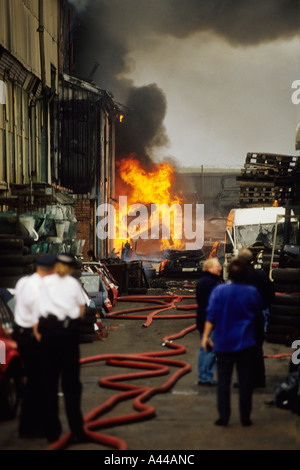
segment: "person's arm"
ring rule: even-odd
[[[209,349],[209,345],[211,347],[213,347],[213,342],[210,337],[210,333],[212,332],[213,328],[213,323],[206,321],[204,326],[204,330],[201,343],[202,348],[206,351]]]
[[[79,309],[80,307],[80,317],[83,317],[85,313],[86,305],[80,305]]]
[[[38,330],[38,323],[36,323],[33,327],[33,329],[34,335],[37,341],[40,342],[41,340],[41,335]]]
[[[75,286],[76,284],[76,296],[77,302],[79,309],[79,317],[83,317],[85,314],[86,308],[88,304],[89,300],[89,297],[84,288],[82,284],[79,280],[72,278],[73,282],[76,281]]]

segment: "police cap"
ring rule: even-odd
[[[55,264],[57,259],[56,255],[50,254],[40,255],[35,261],[35,264],[38,266],[45,267],[49,268],[54,267]]]
[[[74,267],[78,266],[77,265],[77,261],[75,257],[73,255],[65,253],[61,253],[63,254],[59,254],[56,258],[56,262],[58,262]]]

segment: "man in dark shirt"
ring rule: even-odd
[[[210,258],[203,264],[203,273],[196,287],[197,311],[196,320],[196,324],[200,334],[200,342],[201,342],[206,316],[206,309],[209,297],[214,287],[218,285],[221,281],[220,276],[222,268],[218,258]],[[205,351],[200,345],[198,356],[198,385],[215,385],[215,382],[213,378],[215,366],[215,354],[213,350],[209,351]],[[212,333],[212,339],[213,337],[213,331]]]
[[[263,353],[264,332],[265,320],[265,316],[264,312],[269,308],[274,298],[275,292],[273,284],[262,270],[254,268],[252,264],[253,258],[251,251],[245,248],[239,249],[238,259],[243,260],[247,263],[249,269],[247,278],[245,283],[256,287],[263,300],[263,307],[260,313],[256,318],[255,329],[257,342],[256,355],[256,360],[255,362],[256,368],[254,388],[261,388],[265,387],[266,380],[265,375],[265,369]]]

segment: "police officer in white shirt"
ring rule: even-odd
[[[14,339],[17,341],[18,349],[23,360],[26,377],[26,381],[23,393],[20,415],[19,428],[19,437],[40,437],[45,434],[43,418],[43,404],[41,373],[40,350],[40,346],[34,335],[33,328],[38,321],[39,315],[39,300],[42,283],[42,279],[49,274],[53,273],[56,256],[52,255],[43,255],[36,259],[36,270],[34,274],[23,277],[17,282],[15,289],[15,297],[14,318],[15,322],[14,333]]]
[[[41,316],[39,320],[37,336],[41,343],[41,353],[43,365],[43,380],[45,397],[46,423],[47,440],[51,443],[58,440],[62,430],[59,418],[58,394],[59,388],[59,380],[61,376],[61,383],[64,396],[66,412],[73,442],[81,442],[87,440],[83,428],[83,419],[81,411],[81,395],[79,341],[78,323],[84,314],[86,301],[80,282],[72,276],[77,261],[73,256],[66,254],[59,254],[57,258],[57,262],[55,266],[55,273],[43,279],[43,293],[41,299],[40,312]]]

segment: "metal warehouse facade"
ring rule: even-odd
[[[109,240],[99,242],[96,238],[96,208],[98,204],[114,200],[114,124],[118,111],[111,94],[91,84],[70,76],[69,72],[72,68],[72,47],[69,30],[73,9],[65,0],[0,0],[0,209],[2,214],[9,212],[17,216],[39,212],[40,217],[53,212],[53,206],[70,205],[76,211],[81,212],[83,201],[85,206],[85,220],[78,220],[76,239],[85,238],[84,254],[91,248],[102,258],[110,251]],[[43,251],[60,251],[61,242],[55,245],[53,238],[62,239],[61,235],[51,233],[51,242],[43,235]],[[78,252],[78,245],[68,243],[63,248]],[[0,233],[4,222],[3,216],[0,222]],[[36,251],[42,251],[38,245]]]

